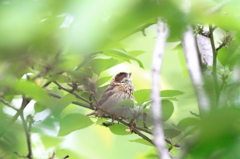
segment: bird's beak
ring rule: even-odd
[[[130,72],[129,71],[128,76],[131,77],[132,73]]]

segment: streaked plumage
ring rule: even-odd
[[[129,99],[134,100],[133,94],[134,90],[134,88],[132,84],[131,73],[121,72],[115,76],[110,84],[103,94],[98,103],[100,108],[105,111],[116,117],[124,116],[127,115],[128,111],[128,109],[126,108],[119,109],[115,109],[115,106],[120,102],[126,99]],[[99,109],[93,113],[88,114],[88,116],[90,115],[103,116],[104,114],[104,112]]]

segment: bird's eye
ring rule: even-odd
[[[127,74],[124,74],[124,77],[127,77]]]

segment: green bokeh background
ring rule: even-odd
[[[71,71],[83,61],[85,56],[91,53],[114,48],[123,48],[127,51],[133,51],[138,50],[146,52],[136,57],[136,58],[142,62],[144,69],[140,67],[136,60],[131,60],[131,63],[125,62],[111,68],[101,73],[100,77],[113,76],[120,71],[132,72],[134,86],[136,90],[151,88],[151,70],[152,54],[155,46],[156,32],[156,18],[160,16],[167,20],[171,32],[166,46],[161,75],[161,90],[170,89],[183,91],[184,95],[178,96],[178,101],[173,101],[175,109],[173,114],[165,125],[177,124],[180,120],[192,116],[189,111],[199,114],[193,88],[186,67],[183,51],[177,47],[183,30],[187,24],[206,23],[211,23],[215,24],[224,30],[237,30],[236,38],[239,43],[239,33],[240,24],[238,18],[234,15],[239,15],[240,13],[238,8],[239,4],[238,0],[232,1],[221,10],[221,12],[207,16],[203,11],[211,8],[217,5],[221,1],[207,0],[194,0],[188,2],[192,4],[188,13],[181,11],[181,2],[175,0],[167,1],[135,1],[123,0],[119,1],[101,0],[95,0],[91,1],[85,0],[63,1],[55,0],[24,0],[18,1],[10,0],[0,1],[0,96],[8,89],[13,89],[18,90],[17,83],[25,74],[30,73],[36,75],[45,69],[49,69],[54,72],[61,70]],[[32,133],[33,151],[35,158],[47,158],[55,151],[58,158],[62,158],[69,153],[70,158],[109,159],[113,159],[131,158],[142,159],[147,158],[145,154],[154,154],[155,149],[151,146],[128,141],[140,138],[135,134],[131,134],[122,136],[113,134],[108,128],[97,125],[92,125],[89,127],[75,131],[64,137],[57,137],[59,127],[53,124],[48,126],[44,131],[33,128],[36,133]],[[8,158],[19,158],[11,152],[16,151],[21,154],[27,153],[27,147],[19,119],[15,124],[11,126],[8,133],[16,138],[16,147],[4,147],[4,142],[0,143],[1,147],[1,151],[6,150]],[[61,117],[73,112],[76,113],[86,114],[92,111],[71,104],[61,112]],[[6,121],[10,120],[13,114],[11,110],[2,105],[0,114]],[[11,95],[14,91],[6,95],[9,101],[13,98],[18,99],[20,94]],[[28,106],[25,114],[34,113],[33,103]],[[62,52],[58,62],[54,61],[56,54]],[[174,156],[178,155],[180,152],[175,149],[170,153]],[[16,100],[13,105],[19,106],[21,102]],[[34,82],[39,85],[43,84],[41,80]],[[39,120],[44,120],[44,117],[38,117]],[[97,56],[107,58],[103,54]],[[156,154],[151,157],[156,159]],[[42,100],[44,104],[48,100]],[[221,14],[227,12],[230,14]],[[45,97],[41,95],[40,99]],[[94,117],[90,120],[96,120]],[[5,121],[0,126],[4,125]]]

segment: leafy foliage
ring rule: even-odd
[[[155,25],[160,18],[168,24],[170,31],[167,48],[164,59],[161,86],[167,89],[161,90],[162,110],[162,121],[164,125],[164,132],[167,139],[168,147],[172,156],[179,156],[184,148],[183,158],[239,158],[239,118],[240,114],[239,87],[239,67],[240,61],[239,47],[240,37],[239,8],[240,4],[238,0],[232,0],[225,3],[221,7],[222,0],[191,1],[190,7],[184,11],[182,2],[173,0],[165,1],[142,0],[138,1],[109,1],[105,0],[93,1],[60,1],[56,0],[42,1],[14,1],[9,0],[0,2],[0,102],[0,158],[19,158],[14,152],[21,154],[28,152],[28,159],[32,155],[36,158],[62,158],[68,154],[73,158],[106,158],[107,153],[111,159],[119,155],[119,145],[129,154],[128,158],[157,158],[157,154],[151,143],[144,139],[143,135],[152,140],[151,96],[149,69],[151,61],[151,54],[155,41]],[[198,113],[198,107],[187,70],[183,49],[179,43],[186,25],[202,25],[195,29],[195,36],[202,35],[213,39],[212,48],[217,52],[213,57],[216,63],[212,66],[201,65],[205,83],[204,88],[212,106],[206,116]],[[129,112],[128,116],[116,119],[114,117],[106,118],[86,117],[87,109],[95,110],[98,100],[112,78],[119,70],[133,72],[133,84],[137,90],[133,93],[135,101],[125,100],[117,104],[116,109],[126,108]],[[205,24],[212,24],[213,38]],[[26,135],[31,142],[32,154],[30,154]],[[39,156],[38,151],[47,152]],[[182,149],[177,149],[178,145],[182,146]],[[142,136],[136,131],[142,131]],[[31,138],[27,132],[31,132]],[[147,148],[152,150],[146,152]],[[178,52],[177,59],[175,52]],[[213,77],[218,79],[213,81]],[[98,154],[97,149],[101,150]]]
[[[93,122],[87,117],[81,114],[76,114],[76,113],[74,114],[70,114],[62,118],[60,122],[60,129],[58,134],[59,136],[63,136],[68,134],[76,130],[85,128],[93,124]]]

